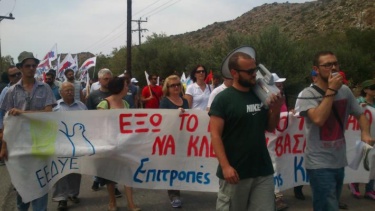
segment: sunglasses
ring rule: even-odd
[[[25,68],[32,68],[30,67],[35,68],[38,66],[35,64],[27,64],[22,66]]]
[[[338,67],[337,66],[339,65],[337,61],[336,62],[332,62],[320,65],[318,66],[323,66],[325,68],[332,68],[334,66]]]
[[[15,77],[20,77],[21,76],[21,72],[17,72],[19,73],[16,73],[8,75],[8,76],[12,78]]]
[[[196,73],[203,74],[201,73],[205,73],[205,70],[197,70]]]
[[[247,75],[252,75],[252,74],[257,72],[258,71],[258,67],[257,67],[255,68],[254,68],[246,70],[234,69],[238,72],[243,72],[249,74]]]
[[[168,85],[168,88],[174,87],[172,88],[177,88],[181,86],[181,83],[175,83],[177,84],[172,84]]]

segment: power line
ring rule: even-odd
[[[151,13],[152,13],[157,10],[166,5],[175,0],[170,0],[168,1],[167,2],[163,4],[148,12],[142,15],[142,16],[146,16]]]
[[[179,0],[171,4],[164,8],[163,8],[160,10],[153,13],[146,17],[151,17],[151,16],[161,12],[166,9],[175,4],[181,1],[182,0]]]
[[[102,38],[95,42],[85,49],[85,51],[86,51],[93,48],[94,46],[98,45],[102,45],[104,44],[100,42],[105,42],[107,43],[103,45],[105,45],[109,42],[111,42],[119,37],[117,35],[117,37],[112,39],[108,41],[105,41],[105,39],[106,39],[118,29],[124,24],[127,22],[125,21],[123,22],[116,27],[109,33]],[[137,12],[136,14],[155,4],[161,0],[158,0],[154,2]],[[133,15],[132,16],[133,18]]]
[[[153,3],[138,11],[132,15],[132,16],[136,15],[141,12],[145,10],[151,6],[155,4],[161,0],[158,0]]]
[[[115,31],[122,27],[126,22],[127,21],[124,21],[115,28],[109,33],[105,36],[92,44],[84,50],[86,51],[95,47],[96,48],[102,48],[106,46],[117,39],[123,34],[126,32],[122,29],[120,32],[115,35],[112,35],[116,32]],[[169,0],[163,4],[144,14],[142,16],[148,15],[148,17],[155,14],[159,13],[173,5],[182,0],[180,0],[173,2],[175,0]],[[134,15],[139,13],[149,8],[159,2],[161,0],[157,0],[135,13]],[[138,33],[141,33],[141,31],[145,31],[148,29],[141,29],[139,24],[138,30],[132,30],[135,31],[142,30]]]

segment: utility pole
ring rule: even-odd
[[[138,20],[132,20],[133,22],[137,22],[138,24],[138,29],[136,30],[132,30],[132,32],[134,32],[138,31],[139,39],[139,47],[141,44],[141,32],[144,31],[149,31],[146,29],[141,29],[141,23],[143,22],[147,22],[147,17],[146,20],[141,20],[141,18]]]
[[[13,19],[15,19],[12,14],[11,12],[9,15],[10,16],[0,16],[0,28],[1,26],[1,21],[5,19],[15,20]],[[1,48],[1,36],[0,38],[0,71],[3,71],[2,59]]]
[[[127,0],[127,63],[126,68],[127,72],[131,75],[129,76],[132,77],[131,69],[131,49],[132,37],[131,24],[132,14],[132,2],[131,0]]]

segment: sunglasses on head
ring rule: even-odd
[[[17,72],[19,73],[16,73],[8,75],[8,76],[12,78],[15,77],[20,77],[21,76],[21,72]]]
[[[257,72],[258,71],[258,67],[254,68],[246,70],[234,69],[235,70],[238,72],[243,72],[249,74],[247,75],[252,75],[252,74]]]

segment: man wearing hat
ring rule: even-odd
[[[51,112],[53,105],[57,104],[51,89],[48,85],[42,82],[35,80],[34,76],[39,62],[39,60],[35,58],[31,52],[23,51],[18,57],[18,62],[16,65],[18,69],[22,72],[22,78],[15,85],[11,86],[6,94],[4,99],[1,104],[0,109],[7,111],[9,115],[17,116],[23,113],[42,112]],[[34,211],[43,211],[47,210],[48,195],[47,194],[30,202],[32,206]],[[30,203],[23,203],[21,196],[17,193],[17,206],[18,210],[27,210],[30,205]],[[3,140],[2,147],[0,154],[0,157],[7,159],[8,155],[6,142],[11,140]]]
[[[268,109],[264,106],[261,100],[255,94],[253,90],[256,83],[256,76],[257,68],[255,58],[255,51],[250,47],[241,47],[230,53],[224,61],[222,67],[222,73],[225,78],[233,78],[233,85],[220,92],[214,99],[211,105],[209,113],[210,117],[210,127],[212,144],[219,163],[216,175],[219,177],[219,189],[216,210],[234,211],[241,210],[264,211],[275,211],[274,194],[274,175],[273,165],[266,145],[265,130],[272,132],[279,121],[282,99],[280,95],[272,94],[269,99]]]

